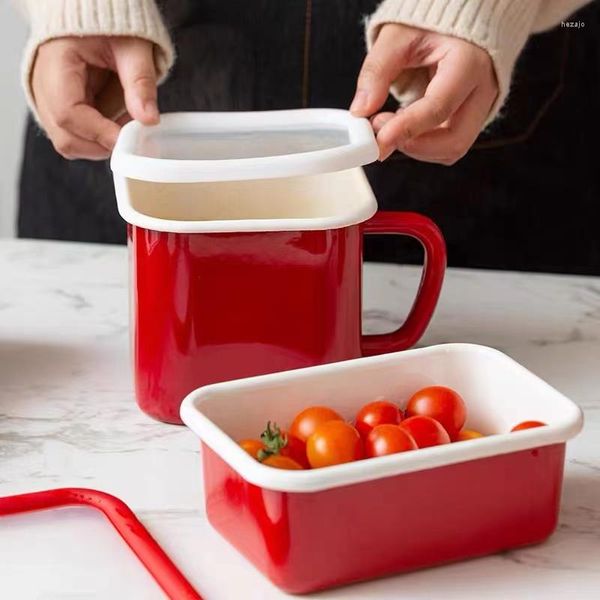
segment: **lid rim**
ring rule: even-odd
[[[186,129],[190,130],[237,131],[244,124],[243,129],[263,130],[267,127],[295,125],[295,129],[326,124],[335,129],[344,128],[348,134],[349,144],[310,151],[258,157],[223,159],[165,159],[135,154],[135,144],[141,132],[152,129],[137,122],[130,122],[122,128],[110,162],[113,174],[129,178],[154,182],[180,182],[185,183],[279,178],[339,171],[367,164],[378,159],[378,149],[371,126],[367,120],[352,116],[348,111],[337,109],[300,109],[294,110],[221,113],[195,112],[166,113],[162,116],[160,124],[152,128],[162,128],[165,132]]]

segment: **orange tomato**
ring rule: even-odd
[[[307,456],[311,467],[318,468],[350,462],[363,458],[364,452],[361,438],[357,430],[350,424],[341,420],[330,420],[319,425],[307,441]]]
[[[314,433],[318,426],[325,422],[334,420],[343,421],[342,417],[336,412],[328,407],[320,406],[313,406],[305,409],[296,415],[289,429],[289,433],[305,443],[309,437]]]
[[[514,426],[511,430],[511,432],[514,432],[543,426],[547,426],[547,424],[543,422],[537,421],[525,421],[518,424]]]
[[[274,454],[267,457],[262,463],[263,464],[275,468],[289,470],[303,470],[302,466],[297,462],[290,457],[284,456],[278,454]]]
[[[412,436],[405,430],[394,424],[383,424],[375,426],[368,435],[365,441],[365,455],[370,458],[408,451],[417,449],[418,447]]]
[[[485,437],[483,434],[475,430],[463,429],[458,434],[455,441],[465,441],[483,437]]]
[[[249,454],[249,455],[258,460],[258,453],[265,448],[261,441],[253,439],[246,439],[239,442],[239,446]]]

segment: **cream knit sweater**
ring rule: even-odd
[[[553,26],[591,0],[384,0],[366,22],[367,45],[372,45],[382,25],[389,22],[402,23],[459,37],[472,42],[485,49],[493,60],[500,88],[499,97],[490,115],[490,120],[496,116],[508,94],[514,64],[530,34]],[[112,35],[138,36],[155,43],[155,60],[160,79],[164,79],[174,60],[174,52],[170,38],[154,0],[18,0],[28,15],[31,31],[23,59],[23,82],[30,105],[34,107],[30,84],[31,72],[39,45],[51,39],[64,36]],[[402,102],[409,102],[423,93],[426,80],[415,71],[408,77],[404,76],[392,86],[392,92]]]
[[[133,36],[149,40],[155,44],[155,64],[160,82],[164,80],[175,59],[175,55],[169,34],[154,0],[16,0],[30,22],[30,35],[25,48],[22,63],[22,81],[28,102],[35,115],[34,101],[30,84],[32,71],[38,47],[45,42],[52,39],[67,36],[93,36],[98,35]]]

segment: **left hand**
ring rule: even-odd
[[[474,44],[461,39],[399,24],[386,24],[381,29],[374,45],[364,61],[357,83],[357,91],[350,110],[356,116],[371,117],[380,150],[380,160],[384,160],[395,150],[421,161],[452,165],[466,154],[483,128],[499,91],[492,60],[488,53]],[[395,112],[378,112],[386,101],[390,86],[403,72],[419,68],[427,70],[429,81],[423,97]]]
[[[156,78],[152,43],[140,38],[120,36],[100,36],[78,37],[52,38],[38,48],[31,79],[32,90],[40,123],[59,154],[68,159],[104,160],[110,156],[122,124],[132,117],[145,124],[151,125],[159,122],[159,114],[156,101]],[[101,111],[101,99],[112,96],[118,100],[122,93],[128,114],[106,117]],[[121,109],[117,100],[114,109]],[[113,94],[104,94],[112,88]]]

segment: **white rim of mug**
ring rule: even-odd
[[[203,233],[264,232],[332,230],[348,227],[362,223],[371,218],[377,211],[377,201],[361,168],[352,169],[352,175],[357,178],[357,185],[361,185],[366,198],[360,205],[351,210],[347,210],[344,214],[324,217],[296,218],[210,220],[177,220],[154,217],[139,211],[132,206],[126,179],[118,176],[114,178],[114,183],[119,214],[129,224],[147,230],[170,233],[186,234]]]

